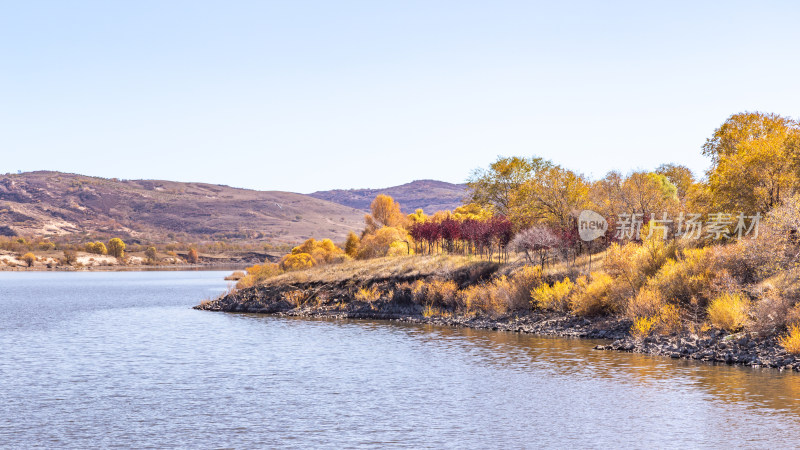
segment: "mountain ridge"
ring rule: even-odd
[[[164,180],[124,180],[51,171],[36,171],[0,175],[0,236],[59,236],[83,240],[113,236],[125,237],[132,242],[211,241],[221,240],[240,241],[262,241],[270,243],[295,243],[310,238],[331,238],[340,243],[350,231],[359,232],[363,229],[363,215],[376,193],[393,193],[405,210],[412,211],[419,207],[439,206],[450,210],[461,203],[455,200],[463,186],[434,180],[419,180],[391,188],[321,191],[311,195],[280,191],[262,191],[198,182],[179,182]]]

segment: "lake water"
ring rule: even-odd
[[[792,374],[592,350],[593,342],[538,337],[509,333],[398,324],[388,322],[304,320],[194,311],[190,307],[225,290],[224,272],[53,273],[0,272],[0,447],[86,448],[91,447],[211,448],[300,447],[446,447],[469,448],[506,447],[796,447],[800,438],[800,376]]]

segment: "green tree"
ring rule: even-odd
[[[124,242],[119,238],[112,238],[108,243],[107,248],[110,255],[116,258],[123,258],[126,246]]]

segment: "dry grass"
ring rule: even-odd
[[[316,267],[306,270],[281,274],[264,281],[265,284],[288,284],[308,282],[333,282],[350,279],[365,283],[378,279],[437,275],[444,276],[457,269],[478,263],[479,259],[469,257],[450,255],[429,255],[427,256],[409,256],[377,258],[368,260],[359,260],[347,261],[342,263]]]
[[[308,297],[307,293],[301,290],[293,290],[291,291],[287,291],[282,294],[284,299],[285,300],[296,307],[300,307],[304,304]]]
[[[382,294],[380,290],[375,285],[370,287],[362,287],[355,293],[354,298],[357,300],[366,302],[371,303],[381,298]]]
[[[559,260],[545,268],[543,275],[553,278],[560,279],[568,277],[574,279],[581,275],[586,275],[601,268],[605,259],[607,254],[607,250],[592,255],[584,254],[568,260]]]

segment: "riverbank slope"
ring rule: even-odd
[[[597,350],[615,350],[711,362],[800,371],[800,361],[781,347],[774,336],[760,336],[754,333],[728,333],[722,330],[709,329],[699,333],[685,332],[636,338],[630,334],[632,322],[624,317],[609,315],[597,315],[586,317],[522,307],[490,312],[478,305],[470,304],[469,296],[455,297],[453,291],[484,293],[480,289],[490,286],[497,287],[487,296],[502,295],[514,297],[513,291],[496,292],[503,287],[503,280],[516,279],[519,285],[529,267],[512,264],[501,264],[480,260],[439,256],[372,260],[279,275],[260,285],[230,292],[217,299],[206,301],[195,307],[200,310],[292,316],[352,319],[380,319],[556,336],[611,340],[610,344],[597,346]]]

